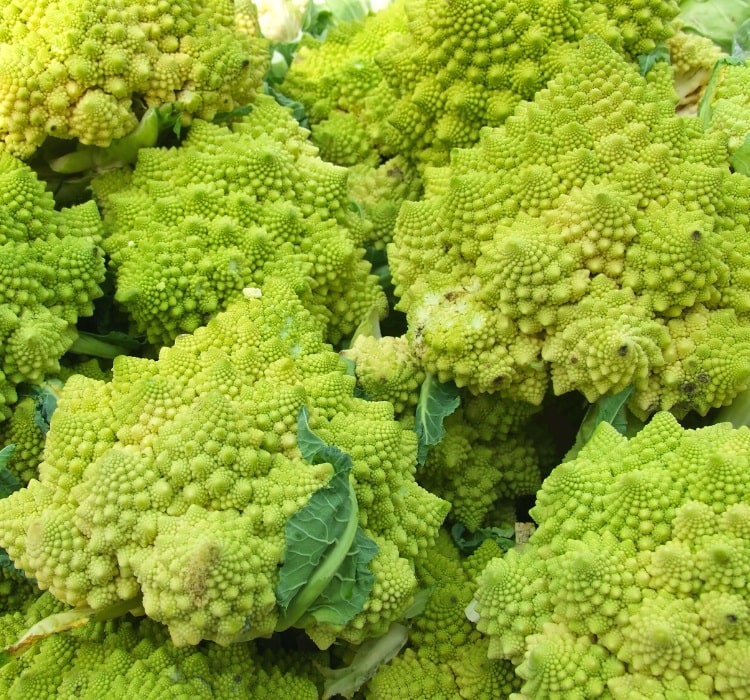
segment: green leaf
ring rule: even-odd
[[[357,527],[353,542],[342,563],[340,564],[326,587],[307,610],[305,617],[310,616],[317,622],[337,625],[345,624],[360,612],[374,583],[374,577],[368,565],[378,552],[377,544],[364,533],[361,527]],[[363,589],[367,592],[362,595]]]
[[[371,678],[375,675],[379,667],[394,658],[408,641],[408,629],[400,623],[392,623],[385,635],[378,638],[368,640],[359,646],[356,653],[348,666],[334,669],[318,667],[325,680],[322,698],[326,700],[339,696],[349,699]]]
[[[273,97],[279,105],[290,110],[294,118],[303,128],[308,129],[310,128],[305,109],[302,103],[292,99],[280,92],[276,90],[266,82],[263,87],[265,93]]]
[[[330,463],[335,472],[327,485],[313,493],[307,504],[288,520],[285,529],[286,551],[276,590],[277,603],[282,611],[277,628],[280,632],[294,625],[304,626],[312,621],[344,625],[360,612],[373,586],[374,577],[367,566],[377,552],[377,546],[364,533],[358,523],[358,503],[348,475],[352,467],[351,457],[336,447],[326,443],[312,431],[309,425],[309,411],[303,406],[298,421],[297,442],[304,459],[312,464]]]
[[[734,170],[744,175],[750,175],[750,133],[747,134],[743,143],[732,155],[730,163]]]
[[[613,395],[603,397],[589,406],[578,430],[575,443],[564,457],[564,462],[575,458],[584,445],[589,441],[598,425],[603,422],[609,423],[622,434],[627,434],[629,417],[627,411],[626,405],[633,391],[633,387],[629,387]]]
[[[733,39],[739,26],[750,17],[750,0],[681,0],[680,7],[679,22],[683,30],[696,33],[709,38],[717,44],[727,53],[731,53]]]
[[[446,418],[453,413],[460,404],[460,399],[457,388],[453,382],[441,383],[429,372],[421,387],[416,412],[415,429],[418,436],[418,462],[420,466],[424,465],[430,447],[439,443],[445,434],[443,423]]]
[[[699,103],[697,115],[703,124],[704,128],[708,128],[712,119],[713,109],[713,103],[716,91],[722,79],[722,70],[725,65],[744,65],[744,61],[740,58],[730,56],[721,58],[715,63],[713,67],[703,95]]]
[[[22,394],[34,400],[34,411],[33,422],[43,435],[46,435],[49,429],[52,416],[57,406],[57,402],[63,387],[62,381],[56,378],[51,378],[40,385],[25,385]]]
[[[657,45],[652,51],[647,54],[642,54],[637,56],[637,60],[639,65],[641,75],[644,76],[652,69],[657,62],[670,62],[670,53],[669,48],[665,45]]]
[[[467,531],[466,527],[461,523],[455,523],[451,529],[451,536],[455,544],[463,554],[470,554],[486,540],[490,539],[496,542],[503,551],[507,551],[515,546],[515,527],[512,525],[507,525],[495,527],[480,528],[472,533]]]
[[[15,657],[20,656],[38,641],[55,634],[86,625],[91,620],[102,621],[117,618],[128,612],[136,614],[143,614],[141,597],[139,596],[128,600],[118,601],[104,608],[96,609],[86,606],[75,608],[52,614],[35,623],[14,643],[7,646],[0,652],[0,667]]]
[[[7,466],[12,458],[16,445],[10,444],[0,450],[0,498],[4,498],[23,487],[21,483],[13,473],[9,470]]]
[[[253,109],[253,105],[245,105],[234,108],[230,111],[216,113],[212,121],[217,124],[225,124],[243,117],[251,113]]]

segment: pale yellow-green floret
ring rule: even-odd
[[[30,158],[47,137],[75,139],[84,144],[104,146],[134,130],[145,108],[179,102],[184,124],[194,117],[212,119],[214,115],[251,102],[267,68],[268,52],[264,41],[235,29],[234,4],[228,0],[189,0],[140,2],[117,0],[113,2],[58,0],[51,2],[6,2],[0,24],[0,136],[6,149],[22,158]]]

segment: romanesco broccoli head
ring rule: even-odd
[[[176,645],[195,644],[206,638],[224,644],[272,634],[277,629],[300,626],[323,647],[338,639],[356,642],[380,633],[408,607],[417,585],[412,561],[429,547],[450,505],[415,484],[416,435],[395,422],[390,404],[353,398],[354,380],[337,354],[322,340],[319,325],[284,279],[269,278],[261,289],[250,289],[208,324],[180,337],[155,360],[121,356],[114,361],[111,382],[74,375],[67,380],[50,424],[38,478],[0,502],[1,543],[17,566],[63,602],[100,609],[121,601],[140,600],[148,616],[167,625]],[[335,582],[348,586],[345,595]]]
[[[269,96],[259,96],[251,113],[230,129],[196,119],[181,147],[142,149],[130,183],[122,187],[118,173],[97,177],[92,186],[101,198],[108,235],[104,242],[116,279],[116,300],[126,309],[136,328],[155,344],[169,344],[178,333],[191,332],[241,294],[244,287],[260,285],[268,273],[286,277],[299,288],[307,288],[306,305],[327,329],[327,336],[333,343],[352,331],[373,308],[385,311],[385,297],[364,256],[362,221],[349,207],[346,170],[322,161],[307,139],[307,132]]]
[[[556,467],[544,482],[530,513],[539,526],[527,544],[491,561],[480,576],[473,603],[467,612],[489,638],[490,657],[511,659],[524,682],[519,698],[549,699],[574,686],[587,698],[609,693],[612,698],[653,697],[735,697],[748,691],[745,662],[750,654],[750,609],[747,603],[747,582],[750,575],[750,486],[746,479],[750,458],[750,430],[721,423],[694,430],[683,429],[671,413],[659,412],[630,440],[607,424],[601,424],[577,457]]]
[[[577,390],[590,400],[633,386],[630,408],[642,417],[660,409],[706,413],[711,407],[727,404],[747,385],[750,351],[747,208],[750,178],[730,169],[722,134],[705,133],[699,118],[677,117],[668,64],[657,62],[646,78],[599,37],[583,39],[579,48],[558,53],[559,73],[533,101],[522,103],[502,127],[486,130],[476,148],[455,151],[450,166],[428,170],[424,200],[403,204],[388,255],[400,308],[406,312],[411,340],[426,369],[475,392],[495,392],[534,403],[540,403],[550,382],[556,394]]]
[[[55,0],[51,2],[6,3],[0,26],[0,134],[6,149],[22,158],[30,157],[48,136],[64,139],[77,139],[80,143],[104,146],[134,129],[142,112],[148,107],[178,102],[186,124],[193,115],[205,119],[251,101],[268,65],[266,43],[236,29],[233,3],[228,0],[159,2],[118,2]]]
[[[10,416],[10,407],[17,399],[16,386],[22,382],[37,383],[60,369],[59,360],[76,338],[75,326],[79,318],[93,314],[93,300],[103,295],[100,286],[104,279],[104,252],[98,245],[102,238],[102,223],[95,202],[89,202],[67,209],[57,210],[52,196],[30,168],[5,150],[0,155],[0,422]]]
[[[531,99],[559,70],[555,55],[562,46],[573,43],[590,34],[596,34],[628,58],[647,52],[672,34],[671,22],[678,10],[677,3],[669,0],[648,3],[613,0],[601,3],[561,2],[554,0],[532,3],[513,3],[495,0],[469,1],[411,0],[406,2],[408,33],[390,43],[376,58],[387,83],[398,100],[387,119],[384,136],[389,148],[410,157],[421,166],[446,164],[452,148],[469,146],[476,142],[483,126],[500,124],[511,115],[518,101]]]
[[[9,700],[54,700],[68,698],[126,700],[137,697],[147,700],[224,700],[229,697],[244,700],[284,697],[294,700],[316,700],[319,696],[316,673],[313,664],[317,656],[309,651],[305,656],[280,647],[265,650],[262,643],[246,642],[225,647],[213,644],[196,647],[178,647],[173,644],[165,627],[145,617],[137,618],[127,615],[107,622],[94,622],[44,638],[23,655],[12,659],[0,669],[0,694]],[[46,594],[21,618],[27,627],[34,622],[38,612],[49,605],[50,594]],[[7,615],[2,618],[3,627],[18,626],[17,618]]]
[[[311,138],[321,149],[324,158],[342,165],[352,165],[356,163],[376,161],[383,150],[382,127],[397,98],[390,90],[376,61],[378,54],[391,43],[400,39],[408,29],[404,0],[396,0],[385,8],[359,21],[342,22],[327,33],[324,42],[304,35],[282,85],[283,92],[297,100],[303,105],[312,130]]]

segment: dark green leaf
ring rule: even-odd
[[[507,551],[516,545],[514,538],[515,530],[514,525],[495,527],[479,528],[473,533],[468,531],[464,525],[460,523],[455,523],[451,529],[451,535],[455,544],[463,554],[470,554],[486,540],[491,538],[503,551]]]
[[[443,423],[446,418],[453,413],[460,404],[460,399],[457,388],[453,382],[441,383],[429,372],[421,387],[416,412],[415,429],[418,436],[418,464],[424,466],[429,448],[439,443],[445,434]]]
[[[15,450],[15,445],[11,444],[6,446],[0,450],[0,498],[4,498],[23,487],[21,483],[13,473],[7,467],[12,457]]]
[[[345,624],[361,610],[372,588],[373,577],[367,566],[377,552],[377,546],[364,533],[358,524],[358,505],[349,478],[352,462],[351,457],[336,447],[326,443],[312,431],[309,425],[309,411],[304,407],[300,412],[297,435],[298,446],[305,460],[313,464],[330,463],[335,471],[328,484],[314,492],[305,506],[288,520],[285,529],[286,551],[276,590],[277,602],[282,612],[277,628],[281,631],[299,622],[302,626],[311,620]]]
[[[264,83],[264,92],[274,98],[278,104],[290,110],[296,121],[304,128],[309,129],[310,127],[304,106],[299,102],[290,98],[282,93],[277,91],[270,84]]]
[[[598,425],[603,422],[609,423],[622,434],[626,434],[628,430],[628,415],[626,405],[633,391],[633,387],[629,387],[613,395],[603,397],[589,406],[578,430],[575,443],[565,456],[564,461],[568,461],[575,458],[579,452],[590,439]]]
[[[637,60],[639,65],[641,75],[644,76],[650,71],[657,62],[670,62],[670,55],[669,48],[664,45],[657,45],[654,49],[647,54],[642,54],[637,56]]]
[[[367,537],[361,527],[358,527],[351,547],[326,587],[307,609],[306,616],[311,616],[318,622],[338,625],[345,624],[360,612],[374,584],[374,576],[368,565],[377,553],[378,549],[374,541]]]
[[[224,124],[241,118],[251,113],[254,105],[244,105],[234,108],[233,110],[225,112],[220,112],[215,115],[212,121],[217,124]]]

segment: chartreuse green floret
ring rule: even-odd
[[[435,546],[417,562],[417,573],[421,584],[429,596],[424,610],[411,621],[406,649],[379,670],[363,689],[364,696],[373,700],[395,700],[401,697],[416,697],[428,700],[452,700],[457,697],[475,700],[490,700],[494,698],[505,698],[521,686],[511,663],[505,660],[489,659],[487,642],[466,618],[465,609],[471,598],[475,586],[470,560],[463,559],[447,533],[442,530]]]
[[[224,700],[228,698],[269,700],[280,697],[296,700],[316,700],[319,696],[313,662],[317,660],[315,653],[300,654],[280,647],[265,651],[251,641],[224,647],[209,643],[194,647],[178,647],[173,644],[165,627],[147,618],[135,618],[128,615],[108,622],[90,622],[84,626],[44,638],[22,655],[12,659],[0,669],[0,694],[8,700],[103,700],[130,700],[137,697],[149,700]],[[5,615],[3,625],[18,626],[18,616]],[[35,621],[37,610],[33,609],[26,614],[25,624]],[[46,593],[35,607],[45,607]]]
[[[152,344],[169,344],[177,334],[194,330],[238,296],[245,287],[259,285],[268,273],[284,276],[298,286],[310,284],[304,303],[327,327],[327,336],[333,343],[353,331],[372,309],[385,310],[385,297],[364,256],[365,222],[349,207],[346,170],[322,161],[291,114],[268,96],[259,96],[250,114],[229,128],[195,120],[185,141],[177,148],[142,149],[130,183],[122,186],[119,174],[106,174],[95,180],[92,187],[102,203],[108,235],[104,242],[116,280],[115,299],[125,308],[138,332],[145,333]]]
[[[30,157],[49,135],[102,147],[134,130],[144,108],[178,102],[185,124],[193,117],[211,119],[217,114],[251,102],[269,64],[266,43],[236,29],[233,3],[228,0],[189,0],[137,2],[132,0],[100,1],[59,0],[31,2],[4,1],[0,33],[0,137],[9,151],[21,157]]]
[[[79,318],[93,314],[93,300],[102,295],[100,286],[104,278],[104,254],[99,244],[102,238],[102,224],[96,205],[92,202],[57,211],[53,198],[29,167],[4,150],[0,155],[0,421],[7,419],[17,398],[16,386],[22,382],[37,383],[60,369],[59,360],[76,338],[75,326]]]
[[[750,575],[750,484],[746,478],[750,464],[750,430],[721,423],[694,430],[683,429],[671,413],[659,412],[630,440],[603,422],[575,459],[558,465],[544,482],[530,514],[539,525],[527,544],[491,561],[480,576],[474,599],[466,612],[488,638],[490,658],[510,659],[525,682],[517,698],[611,698],[618,700],[649,698],[744,698],[750,696],[750,610],[747,583]]]
[[[750,236],[747,229],[750,177],[731,171],[722,134],[705,133],[699,118],[677,116],[669,65],[657,62],[646,78],[600,38],[592,36],[557,56],[560,70],[534,101],[521,103],[502,127],[485,130],[478,146],[454,152],[450,166],[428,170],[424,200],[402,206],[388,257],[400,309],[406,312],[410,339],[424,367],[443,381],[451,379],[475,393],[496,392],[511,398],[540,403],[550,385],[556,394],[577,390],[590,401],[633,386],[629,407],[642,418],[660,409],[706,413],[712,407],[728,404],[748,383],[750,368],[750,289]]]
[[[281,87],[283,93],[302,103],[311,126],[311,140],[321,148],[322,157],[338,164],[349,166],[364,162],[377,163],[381,152],[382,140],[379,131],[395,101],[395,97],[383,80],[382,73],[376,61],[378,54],[391,43],[405,36],[407,28],[404,0],[397,0],[382,10],[359,21],[341,22],[328,32],[324,41],[304,35]]]
[[[396,98],[384,80],[375,58],[386,46],[406,36],[407,26],[403,0],[399,0],[360,21],[342,22],[328,32],[323,42],[305,34],[279,90],[303,104],[311,130],[311,139],[319,148],[322,159],[349,168],[349,193],[371,226],[365,242],[381,250],[391,240],[396,217],[401,201],[417,199],[421,191],[421,183],[413,164],[405,155],[395,155],[385,146],[381,132]]]
[[[377,401],[388,401],[393,405],[395,416],[400,417],[412,415],[419,399],[420,386],[425,379],[425,374],[413,352],[406,336],[390,336],[358,335],[354,340],[350,348],[342,352],[342,356],[354,363],[354,370],[358,385],[368,398]]]
[[[450,505],[415,484],[416,435],[395,422],[390,404],[353,398],[354,380],[336,353],[322,341],[321,327],[286,281],[269,277],[262,288],[251,288],[205,326],[181,336],[155,360],[121,356],[114,360],[111,382],[75,375],[67,380],[50,424],[38,478],[0,503],[0,541],[17,567],[66,604],[103,609],[120,601],[141,601],[148,616],[167,625],[175,645],[196,644],[205,638],[224,644],[268,635],[291,626],[302,628],[322,647],[339,640],[356,642],[382,634],[410,603],[417,586],[413,561],[430,546]],[[310,429],[316,436],[310,449]]]
[[[13,445],[12,455],[5,465],[14,476],[23,484],[38,476],[38,467],[41,460],[45,439],[46,422],[54,409],[56,398],[64,381],[74,374],[82,374],[89,377],[103,379],[107,377],[97,360],[91,359],[70,365],[64,365],[56,375],[47,379],[42,385],[29,385],[22,388],[22,396],[14,406],[8,420],[0,424],[0,446]]]
[[[349,176],[349,194],[352,200],[361,210],[364,217],[370,226],[365,241],[366,245],[378,250],[384,250],[392,240],[399,209],[403,202],[416,200],[421,196],[422,188],[421,181],[416,170],[404,156],[397,155],[374,167],[367,163],[359,163],[348,168]]]

